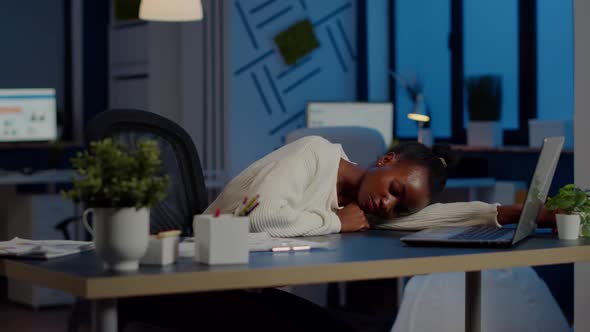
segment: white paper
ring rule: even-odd
[[[0,256],[25,257],[46,259],[68,255],[93,249],[93,242],[61,240],[30,240],[16,237],[9,241],[0,241]]]

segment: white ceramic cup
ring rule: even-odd
[[[556,220],[558,232],[558,238],[564,240],[573,240],[578,239],[580,232],[581,220],[579,215],[556,214]]]

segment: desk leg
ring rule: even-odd
[[[117,314],[117,304],[116,299],[105,299],[103,300],[96,300],[92,301],[92,332],[116,332],[118,327]]]
[[[465,332],[481,332],[481,271],[473,271],[471,272],[466,272],[465,279],[466,283],[465,294]]]

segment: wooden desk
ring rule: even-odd
[[[390,278],[422,274],[467,271],[467,301],[473,305],[467,306],[469,331],[478,329],[480,271],[487,269],[555,264],[590,261],[590,240],[560,241],[552,234],[541,234],[525,240],[511,249],[463,248],[439,248],[409,247],[399,242],[399,237],[406,233],[389,231],[370,231],[365,233],[340,234],[311,238],[320,241],[329,241],[334,249],[292,253],[251,253],[249,265],[209,266],[193,263],[191,259],[183,258],[177,264],[167,267],[143,267],[137,272],[122,274],[103,271],[98,260],[93,252],[47,261],[14,260],[0,259],[0,275],[62,290],[87,299],[94,300],[93,328],[97,331],[112,331],[116,323],[116,299],[133,296],[269,287],[278,286]]]

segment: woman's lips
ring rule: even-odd
[[[376,208],[376,207],[372,199],[369,199],[366,205],[368,211],[366,212],[373,214],[375,212]]]

